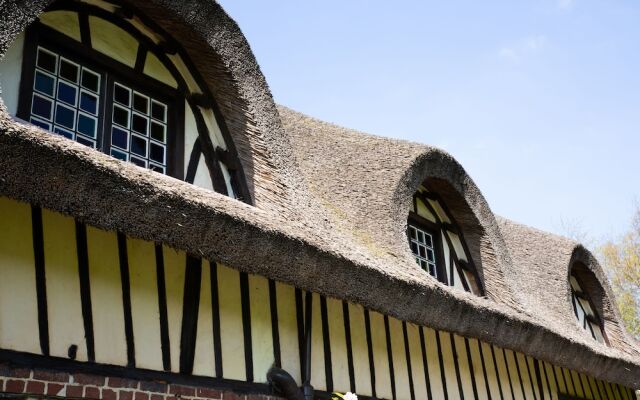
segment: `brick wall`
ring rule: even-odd
[[[68,398],[104,400],[250,400],[283,400],[277,397],[260,394],[241,394],[226,390],[217,390],[212,388],[172,384],[156,381],[145,381],[103,376],[81,373],[73,374],[49,370],[39,369],[17,368],[4,364],[0,364],[0,392],[16,394],[25,394],[37,396],[47,396]]]

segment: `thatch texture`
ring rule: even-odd
[[[255,203],[254,207],[117,160],[67,140],[12,120],[3,107],[0,111],[0,194],[69,214],[92,225],[167,244],[244,271],[260,274],[329,296],[343,298],[407,321],[478,338],[604,379],[634,387],[640,387],[640,357],[617,323],[620,338],[607,347],[587,338],[573,321],[567,296],[569,263],[575,255],[604,282],[600,269],[588,253],[562,239],[547,235],[540,246],[537,233],[495,218],[483,196],[464,169],[447,153],[432,147],[366,135],[318,121],[282,107],[277,108],[248,45],[238,27],[215,2],[201,0],[132,2],[150,16],[161,20],[193,58],[217,100],[238,149]],[[445,287],[415,265],[408,246],[405,231],[411,196],[426,177],[445,200],[464,234],[487,291],[485,299]],[[3,54],[11,40],[35,18],[48,1],[21,1],[0,4],[0,50]],[[544,300],[536,298],[536,293],[546,287]],[[606,317],[613,323],[619,320],[613,311]]]

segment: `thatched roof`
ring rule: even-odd
[[[172,1],[133,2],[147,14],[163,23],[187,50],[209,84],[230,129],[250,185],[254,206],[121,162],[70,141],[12,120],[3,107],[0,113],[0,193],[75,216],[92,225],[167,244],[248,272],[260,274],[326,295],[346,299],[397,318],[474,337],[608,380],[635,387],[640,386],[640,356],[622,329],[600,267],[586,250],[569,241],[496,218],[476,185],[451,155],[432,147],[362,134],[310,118],[274,104],[265,80],[240,29],[217,4],[206,0]],[[415,266],[404,231],[411,197],[425,177],[445,200],[463,232],[488,294],[484,299],[446,287]],[[597,274],[606,295],[605,315],[615,338],[609,348],[588,338],[574,322],[568,298],[568,268],[576,258]],[[47,1],[0,5],[0,51],[3,55],[12,39],[36,17]]]

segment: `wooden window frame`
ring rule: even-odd
[[[445,279],[446,273],[446,262],[444,256],[442,239],[443,235],[451,252],[454,248],[449,237],[444,231],[450,231],[458,235],[464,251],[469,259],[466,263],[462,260],[455,260],[451,257],[451,272],[455,268],[460,276],[465,291],[481,296],[485,296],[484,286],[480,278],[461,230],[450,211],[441,197],[425,183],[422,185],[427,188],[428,192],[416,192],[413,197],[413,209],[409,213],[408,224],[413,224],[432,234],[434,238],[434,246],[437,241],[436,258],[436,266],[438,273],[437,279],[442,283],[448,286],[453,286],[449,283],[449,279]],[[433,222],[419,215],[413,211],[417,209],[417,199],[421,200],[427,208],[439,222]],[[450,223],[442,222],[428,200],[437,201],[444,212],[451,222]],[[471,273],[475,281],[475,288],[470,288],[464,275],[464,271]],[[408,228],[407,229],[407,236],[410,245],[410,238]],[[471,289],[477,289],[476,293]]]
[[[119,82],[142,93],[165,103],[167,107],[166,175],[182,180],[184,179],[184,136],[182,126],[184,126],[184,97],[179,91],[105,55],[92,48],[40,23],[36,22],[26,30],[17,117],[29,122],[38,45],[43,47],[93,70],[101,75],[100,90],[100,100],[96,149],[108,155],[111,145],[110,131],[112,124],[111,120],[113,107],[113,87],[115,82]]]
[[[582,280],[575,274],[571,271],[570,277],[574,278],[582,290],[577,292],[573,287],[569,281],[569,286],[571,290],[571,299],[572,305],[576,319],[578,319],[577,307],[575,299],[581,299],[587,301],[594,315],[590,316],[583,310],[585,320],[587,324],[587,328],[581,327],[581,328],[591,335],[593,339],[597,341],[588,322],[596,324],[600,329],[604,342],[604,344],[609,345],[609,341],[605,331],[603,318],[599,314],[593,302],[588,294],[583,291],[585,286]]]

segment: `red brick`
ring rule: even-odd
[[[158,394],[151,394],[150,400],[164,400],[164,395]]]
[[[64,385],[56,383],[48,383],[47,388],[47,395],[53,396],[57,396],[62,390],[64,387]]]
[[[105,388],[102,388],[101,391],[103,400],[117,400],[117,394],[114,390]]]
[[[73,379],[74,383],[89,385],[99,386],[103,386],[105,383],[105,378],[100,376],[85,374],[74,374]]]
[[[45,394],[45,384],[44,382],[32,381],[27,381],[26,393],[35,394]]]
[[[109,377],[108,382],[108,386],[112,387],[121,388],[132,388],[134,389],[138,387],[138,381],[122,378],[113,377]]]
[[[179,385],[175,385],[171,384],[169,389],[169,393],[176,395],[194,397],[195,395],[195,388],[187,386]]]
[[[100,395],[100,389],[96,387],[88,386],[86,386],[84,392],[84,398],[93,399],[99,400],[101,396]]]
[[[66,388],[66,396],[64,397],[70,398],[68,397],[77,398],[81,398],[83,394],[83,386],[77,385],[67,385]]]
[[[62,372],[55,371],[49,370],[43,370],[36,369],[34,372],[34,379],[46,381],[51,382],[69,382],[69,374]]]
[[[164,383],[153,381],[141,381],[140,384],[140,390],[145,391],[159,393],[166,393],[168,388],[168,385]]]
[[[128,391],[120,390],[119,393],[119,400],[132,400],[133,398],[133,393],[132,391]]]
[[[225,400],[244,400],[245,395],[240,395],[233,392],[224,392],[222,398]]]
[[[25,385],[25,381],[21,380],[11,379],[6,382],[6,386],[5,390],[6,392],[15,393],[23,393],[24,391]]]
[[[217,390],[206,388],[198,388],[197,391],[197,397],[207,398],[212,399],[222,399],[222,392]]]
[[[149,400],[149,394],[144,392],[136,392],[135,395],[135,400]]]

